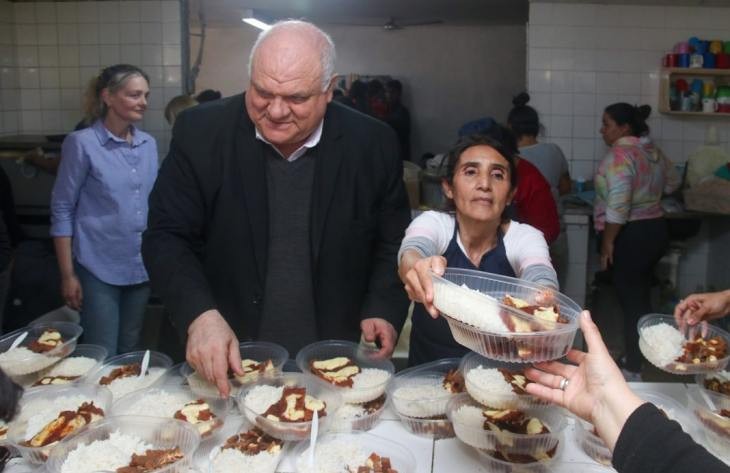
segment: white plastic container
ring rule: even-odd
[[[723,409],[727,410],[730,409],[730,397],[710,391],[701,389],[696,386],[692,386],[688,389],[689,401],[688,406],[700,425],[708,446],[713,450],[719,452],[727,452],[730,445],[730,418],[722,416],[717,412]]]
[[[108,353],[107,349],[103,346],[91,344],[78,344],[75,349],[70,355],[44,370],[34,374],[27,384],[27,388],[44,387],[48,387],[53,385],[35,385],[39,380],[47,376],[73,376],[77,374],[69,374],[61,370],[62,364],[71,362],[75,358],[86,358],[94,360],[94,364],[89,367],[85,372],[76,379],[64,384],[77,384],[84,383],[88,375],[98,370],[106,358]]]
[[[230,437],[239,433],[247,431],[255,427],[241,416],[229,416],[224,429],[225,435],[222,436],[220,441],[214,444],[209,448],[201,445],[195,455],[196,463],[202,471],[209,473],[229,473],[235,470],[225,469],[220,467],[216,469],[216,457],[221,454],[221,448]],[[249,471],[257,473],[274,473],[279,463],[284,457],[288,450],[288,444],[284,443],[277,454],[267,454],[263,453],[259,454],[265,456],[251,462],[250,469],[238,468],[242,471]]]
[[[387,359],[379,358],[376,350],[349,341],[337,340],[324,340],[306,346],[300,350],[296,357],[297,365],[303,373],[309,376],[316,377],[312,372],[310,366],[310,362],[342,357],[348,357],[363,370],[381,370],[386,373],[382,382],[360,388],[352,387],[347,387],[332,385],[342,396],[343,402],[356,404],[368,402],[378,398],[385,393],[386,387],[395,370],[393,363]]]
[[[45,322],[36,323],[9,333],[0,338],[0,368],[11,377],[24,376],[32,374],[47,368],[73,352],[76,346],[79,337],[83,331],[80,325],[69,322]],[[61,335],[63,343],[51,350],[43,353],[36,353],[28,350],[27,346],[34,341],[47,329],[56,329]],[[9,350],[15,340],[27,331],[27,336],[16,349],[16,354],[11,354]]]
[[[173,363],[170,357],[165,354],[154,351],[150,351],[148,370],[148,374],[141,378],[137,377],[132,377],[120,378],[107,385],[111,391],[115,398],[120,398],[127,394],[142,388],[154,387],[163,383],[167,372]],[[102,366],[94,372],[89,374],[87,379],[89,383],[99,384],[102,377],[109,375],[114,369],[122,366],[136,363],[141,364],[146,351],[138,351],[119,355],[108,358]]]
[[[434,305],[447,320],[455,340],[466,347],[486,357],[502,361],[526,363],[546,361],[560,358],[566,354],[571,347],[578,327],[578,317],[582,308],[566,296],[543,286],[514,278],[484,272],[462,269],[448,268],[442,278],[432,274],[434,290]],[[549,298],[558,309],[560,314],[568,323],[551,322],[531,316],[501,302],[507,294],[536,305],[539,298]],[[521,321],[523,325],[539,325],[541,330],[525,332],[510,331],[503,322],[503,317],[508,317]]]

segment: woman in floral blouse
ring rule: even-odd
[[[626,357],[622,362],[624,374],[629,380],[640,380],[642,358],[638,346],[638,336],[636,324],[641,315],[651,312],[650,289],[653,269],[666,250],[668,243],[668,234],[660,201],[663,193],[669,193],[679,186],[679,178],[672,164],[648,138],[649,128],[646,121],[652,109],[647,105],[637,107],[626,103],[616,103],[607,107],[604,111],[600,132],[610,149],[598,168],[595,178],[596,196],[594,207],[594,224],[599,236],[602,269],[613,267],[613,280],[624,316],[624,328],[626,347]]]

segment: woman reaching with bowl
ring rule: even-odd
[[[446,266],[476,270],[524,279],[553,288],[558,287],[556,274],[551,265],[547,245],[541,233],[533,227],[509,220],[503,213],[515,194],[517,178],[515,167],[516,148],[510,139],[499,140],[485,135],[473,135],[462,138],[449,153],[447,159],[447,174],[441,185],[452,210],[447,212],[427,211],[415,219],[407,229],[399,253],[399,274],[411,299],[417,302],[413,312],[409,356],[409,365],[415,365],[446,357],[460,357],[469,351],[455,341],[445,320],[438,317],[438,311],[433,305],[433,289],[430,272],[442,275]],[[502,128],[497,136],[507,136],[508,132]]]

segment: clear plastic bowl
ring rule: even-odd
[[[107,439],[111,433],[116,432],[136,437],[150,444],[156,449],[167,449],[177,447],[182,451],[183,458],[176,462],[156,470],[155,473],[185,472],[185,467],[191,467],[193,454],[199,445],[200,437],[196,428],[184,421],[154,417],[134,416],[113,416],[105,419],[87,427],[53,449],[46,465],[48,473],[60,473],[61,469],[69,454],[80,446]]]
[[[697,363],[697,364],[674,362],[664,365],[657,359],[656,349],[649,344],[644,337],[642,332],[644,328],[656,325],[661,323],[665,323],[673,327],[677,328],[674,317],[670,315],[658,314],[646,314],[639,319],[637,326],[639,333],[639,346],[642,353],[648,361],[661,370],[674,374],[684,375],[704,373],[721,370],[725,368],[730,360],[730,353],[722,358],[712,362]],[[723,337],[726,343],[730,344],[730,334],[720,328],[707,323],[707,338],[718,336]]]
[[[45,462],[55,445],[63,444],[71,438],[71,435],[56,443],[41,447],[32,447],[22,444],[26,439],[26,430],[28,426],[28,421],[41,409],[49,409],[48,403],[61,398],[71,398],[80,397],[93,401],[95,405],[103,410],[105,417],[110,415],[112,396],[110,391],[106,387],[95,385],[69,385],[65,386],[58,386],[35,388],[27,391],[20,402],[18,416],[10,425],[8,433],[8,440],[28,462],[35,464],[41,464]],[[55,412],[46,411],[49,415],[48,422],[54,420],[62,410],[69,410],[68,406]],[[81,404],[80,402],[74,409],[78,408]]]
[[[527,463],[515,463],[502,460],[496,458],[486,450],[478,450],[479,455],[482,460],[482,464],[487,472],[494,473],[549,473],[553,472],[555,467],[559,462],[557,459],[562,452],[563,446],[562,436],[555,447],[556,449],[554,454],[551,458],[546,460]],[[578,471],[582,472],[583,470],[570,469],[574,472]]]
[[[128,394],[115,401],[112,406],[112,413],[117,416],[122,415],[149,416],[173,418],[175,412],[183,407],[186,403],[202,399],[209,404],[211,412],[216,416],[219,423],[215,428],[202,436],[201,443],[215,442],[224,426],[231,404],[230,398],[223,399],[219,397],[212,397],[208,398],[199,396],[194,393],[186,386],[169,386],[155,388],[141,389]],[[165,394],[172,396],[181,403],[172,406],[163,406],[160,398],[160,404],[157,410],[144,412],[145,405],[137,406],[146,398],[164,395]]]
[[[250,359],[260,362],[270,359],[274,367],[274,374],[282,373],[282,367],[288,359],[289,355],[288,351],[283,347],[274,343],[258,341],[240,343],[239,348],[241,359]],[[219,395],[217,387],[205,379],[196,372],[189,363],[185,362],[180,366],[180,373],[194,392],[202,396],[211,397]],[[242,384],[234,379],[231,382],[231,395],[235,397],[242,385],[254,384],[258,379]]]
[[[207,447],[203,445],[195,452],[195,462],[201,471],[209,473],[233,473],[229,470],[223,472],[214,468],[214,460],[221,451],[221,448],[230,437],[239,433],[247,431],[255,427],[241,416],[230,416],[224,428],[224,434],[219,441]],[[289,444],[284,443],[280,452],[272,461],[257,462],[255,465],[255,470],[249,470],[253,473],[274,473],[279,463],[283,459],[287,452]],[[247,471],[242,469],[240,471]]]
[[[249,421],[271,436],[287,441],[299,441],[309,438],[311,427],[311,421],[299,422],[283,422],[271,420],[257,413],[245,404],[246,397],[249,392],[259,386],[266,385],[276,387],[302,387],[306,389],[306,394],[325,402],[325,416],[319,418],[319,432],[325,432],[334,420],[334,414],[343,402],[339,393],[331,385],[312,376],[299,373],[283,373],[271,378],[261,379],[258,384],[244,388],[239,393],[236,399],[239,409]]]
[[[372,429],[376,425],[385,409],[388,400],[387,394],[383,394],[384,399],[381,407],[373,412],[357,417],[344,418],[340,416],[341,411],[351,404],[342,404],[335,415],[335,419],[331,427],[332,430],[343,431],[367,431]]]
[[[577,444],[582,448],[585,453],[599,464],[611,467],[612,463],[612,453],[608,448],[601,438],[593,433],[593,425],[581,419],[576,418],[575,425],[575,436]]]
[[[730,380],[730,372],[723,370],[724,371],[712,372],[704,374],[699,374],[695,376],[695,381],[697,386],[707,391],[712,391],[705,387],[705,381],[714,378],[718,379],[723,382]],[[730,394],[724,394],[715,392],[716,394],[723,395],[730,397]]]
[[[550,431],[549,433],[532,435],[503,432],[496,433],[483,428],[484,418],[474,419],[473,423],[464,421],[457,412],[463,406],[470,406],[478,408],[480,412],[484,410],[484,406],[476,402],[466,392],[452,397],[447,406],[447,414],[453,425],[456,436],[464,443],[478,449],[487,450],[498,450],[508,454],[522,454],[533,455],[539,452],[547,452],[557,447],[566,424],[565,415],[560,409],[552,406],[539,406],[523,409],[527,415],[540,419]]]
[[[389,373],[388,379],[381,383],[365,388],[357,389],[349,387],[343,387],[332,385],[341,395],[344,403],[364,403],[378,398],[384,393],[387,385],[395,370],[393,363],[389,359],[376,358],[377,350],[366,347],[353,342],[340,340],[324,340],[306,346],[300,350],[296,357],[296,363],[303,373],[309,376],[315,377],[310,368],[310,362],[317,360],[324,360],[339,357],[348,357],[362,369],[376,369],[383,370]]]
[[[540,285],[510,277],[477,271],[463,269],[447,268],[443,278],[433,274],[432,279],[434,287],[434,304],[447,321],[455,340],[464,346],[482,355],[492,359],[511,362],[539,362],[557,359],[565,355],[572,346],[578,326],[578,317],[581,311],[581,307],[565,295]],[[500,320],[495,326],[502,323],[502,315],[509,315],[525,322],[533,322],[537,320],[548,329],[534,332],[509,332],[506,327],[502,330],[482,329],[460,320],[458,312],[471,309],[476,303],[484,308],[484,317],[492,317]],[[553,305],[557,306],[561,315],[567,319],[569,323],[548,322],[531,316],[501,302],[505,295],[510,295],[534,304],[537,296],[552,293]],[[458,298],[449,298],[451,292]],[[479,291],[482,296],[472,292]],[[466,285],[471,291],[461,286]]]
[[[500,392],[491,392],[487,390],[479,388],[468,376],[469,372],[474,369],[481,367],[488,369],[496,369],[503,368],[515,372],[524,372],[525,364],[513,363],[491,360],[482,356],[477,353],[471,352],[463,357],[460,364],[460,369],[464,376],[466,390],[473,399],[486,406],[497,408],[512,408],[519,409],[548,404],[548,403],[528,394],[524,394],[510,393],[510,395],[505,395]]]
[[[158,386],[164,382],[166,374],[173,364],[172,360],[168,355],[154,351],[150,351],[148,370],[149,374],[145,376],[143,380],[132,381],[131,377],[118,379],[107,386],[112,392],[115,398],[120,398],[129,393],[139,389]],[[89,374],[86,380],[88,383],[98,384],[103,376],[107,375],[114,369],[128,364],[141,363],[144,357],[145,351],[136,351],[108,358],[102,366],[94,372]]]
[[[721,452],[727,452],[730,444],[730,418],[724,417],[715,412],[721,409],[730,409],[730,397],[710,391],[702,389],[696,386],[692,386],[688,389],[689,403],[689,408],[693,413],[700,425],[709,446],[714,450]]]
[[[55,348],[45,353],[31,353],[26,356],[10,359],[4,359],[4,356],[0,356],[0,367],[7,374],[12,377],[29,375],[47,368],[73,352],[76,346],[79,337],[83,331],[80,325],[69,322],[44,322],[42,323],[35,323],[0,337],[0,354],[7,352],[17,337],[26,332],[29,333],[21,343],[19,347],[26,347],[35,340],[47,329],[55,329],[61,334],[63,342]]]
[[[366,457],[373,453],[390,459],[392,467],[400,473],[416,473],[416,460],[413,454],[404,446],[391,440],[364,432],[357,432],[343,433],[333,432],[319,437],[315,448],[315,452],[322,448],[327,448],[328,443],[334,442],[334,448],[345,443],[349,445],[359,445]],[[312,469],[308,468],[309,448],[309,441],[299,443],[292,453],[297,473],[312,473]],[[350,470],[357,471],[353,468],[361,465],[352,465]],[[317,463],[317,454],[315,454],[315,472]]]
[[[387,388],[388,396],[396,412],[402,421],[411,432],[430,437],[447,438],[454,435],[446,415],[446,404],[453,394],[442,388],[442,382],[447,372],[453,369],[458,369],[460,358],[448,358],[409,368],[398,373],[392,378]],[[412,396],[404,395],[402,389],[412,389],[421,387],[430,389],[428,396],[421,388],[417,399],[413,399]]]
[[[606,473],[614,471],[611,467],[607,467],[590,463],[570,462],[572,463],[562,462],[558,462],[557,464],[553,465],[550,471],[553,473],[573,473],[577,472],[584,473]]]
[[[699,437],[699,433],[700,427],[693,417],[688,414],[685,406],[686,398],[681,401],[658,392],[645,388],[640,384],[632,387],[632,390],[642,399],[653,404],[658,408],[664,411],[670,419],[677,421],[682,427],[685,432],[694,438]]]
[[[29,378],[26,386],[30,388],[37,387],[48,387],[53,385],[32,386],[38,381],[44,377],[49,376],[52,371],[56,371],[61,362],[67,361],[77,357],[83,357],[92,359],[96,362],[85,373],[75,380],[71,381],[65,384],[75,384],[84,383],[88,375],[98,370],[106,358],[108,353],[107,349],[103,346],[91,344],[78,344],[75,349],[68,357],[40,372],[36,373]],[[61,372],[55,375],[60,376],[66,375]]]

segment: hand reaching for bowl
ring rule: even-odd
[[[726,315],[730,314],[730,289],[724,291],[709,293],[693,294],[684,299],[675,307],[674,316],[678,326],[680,328],[687,324],[691,326],[705,320],[711,320],[720,318]]]

